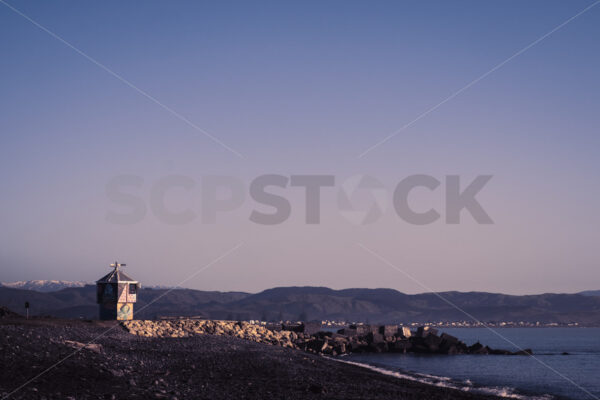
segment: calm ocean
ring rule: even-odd
[[[403,376],[441,386],[452,386],[466,390],[491,393],[514,398],[594,399],[600,398],[600,328],[493,328],[501,335],[522,348],[532,348],[535,358],[524,356],[474,355],[463,355],[447,356],[443,355],[387,354],[357,354],[341,357],[345,361],[356,362],[380,368],[399,376]],[[469,345],[478,341],[493,348],[514,349],[510,344],[486,328],[442,328],[439,333],[446,332],[464,341]]]

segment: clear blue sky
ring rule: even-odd
[[[240,159],[0,2],[0,174],[1,184],[0,281],[32,279],[95,280],[115,258],[129,263],[129,273],[146,284],[174,285],[243,241],[244,245],[183,285],[199,289],[256,291],[278,285],[321,285],[333,287],[390,287],[411,293],[425,290],[356,245],[362,243],[434,290],[484,290],[510,293],[571,292],[600,287],[599,251],[600,161],[598,157],[600,116],[600,5],[594,7],[360,159],[359,154],[590,5],[593,1],[229,2],[11,1],[6,2],[242,154]],[[441,178],[455,173],[469,181],[481,173],[495,176],[478,198],[496,223],[482,226],[465,217],[460,225],[413,226],[401,221],[390,208],[379,222],[365,226],[350,225],[335,209],[335,189],[323,193],[322,223],[316,227],[303,224],[302,191],[290,189],[294,210],[291,220],[273,227],[257,226],[247,219],[253,203],[219,218],[217,224],[166,225],[149,213],[140,223],[124,226],[106,222],[107,211],[117,208],[106,197],[105,185],[117,174],[135,174],[145,179],[139,195],[147,201],[151,184],[166,175],[179,174],[197,179],[210,174],[237,176],[246,182],[262,174],[335,174],[339,182],[354,174],[372,174],[391,190],[400,179],[417,172]],[[198,212],[198,204],[183,192],[173,193],[173,207],[189,207]],[[419,209],[439,206],[441,198],[424,194]]]

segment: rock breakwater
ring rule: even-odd
[[[439,335],[436,329],[421,326],[414,333],[405,327],[394,325],[351,325],[336,332],[318,331],[309,323],[272,325],[268,327],[242,321],[236,322],[230,321],[178,319],[176,320],[138,320],[122,322],[123,327],[132,334],[149,337],[170,337],[179,338],[205,334],[236,337],[257,342],[298,349],[317,354],[336,355],[351,353],[373,352],[377,353],[390,352],[402,353],[457,354],[527,355],[533,354],[530,349],[513,352],[508,350],[494,349],[478,343],[469,346],[455,337],[445,333]]]
[[[207,320],[177,319],[179,320],[141,320],[123,321],[122,326],[129,332],[136,335],[148,337],[169,337],[178,338],[206,334],[237,337],[243,339],[261,343],[265,343],[285,347],[296,348],[295,342],[300,338],[305,336],[303,333],[299,334],[293,331],[285,330],[278,331],[269,329],[264,326],[250,323],[242,321],[238,322],[231,321]]]

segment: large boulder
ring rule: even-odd
[[[442,333],[442,334],[440,337],[442,340],[446,342],[455,344],[459,342],[459,339],[453,336],[446,333]]]
[[[381,327],[378,325],[367,325],[367,332],[376,333],[380,333]]]
[[[430,334],[423,338],[423,342],[430,352],[434,353],[438,352],[442,343],[442,339],[438,336],[433,334]]]
[[[398,333],[400,334],[405,338],[410,338],[412,334],[410,330],[410,328],[406,327],[402,327],[400,332]]]
[[[321,327],[321,323],[317,321],[312,321],[310,322],[305,322],[302,324],[303,326],[302,332],[309,335],[313,335],[320,331]]]
[[[460,354],[459,343],[461,343],[457,338],[446,333],[443,333],[440,337],[441,341],[438,352],[445,354]]]
[[[336,333],[332,332],[330,336],[329,337],[333,338],[331,339],[338,340],[342,339],[344,340],[348,340],[348,336],[338,333]]]
[[[372,342],[374,343],[369,343],[368,347],[369,351],[379,353],[387,352],[389,349],[388,344],[385,342]]]
[[[306,344],[306,348],[310,351],[312,351],[316,353],[320,353],[328,347],[328,343],[326,340],[322,339],[313,339]]]
[[[452,355],[463,354],[467,352],[460,348],[455,345],[451,344],[446,346],[440,347],[439,352],[443,354]]]
[[[430,353],[429,346],[425,343],[424,338],[417,336],[412,336],[409,340],[411,344],[411,352],[420,353]]]
[[[369,332],[366,336],[365,338],[368,344],[376,343],[385,343],[385,339],[383,335],[379,333],[377,333]]]
[[[390,350],[391,351],[395,352],[406,353],[412,346],[411,342],[408,340],[402,340],[400,339],[395,342],[389,346]]]
[[[334,352],[337,354],[345,354],[346,352],[346,344],[344,343],[339,343],[335,346],[334,347]]]
[[[334,350],[333,346],[332,346],[328,343],[322,348],[321,353],[328,355],[337,355],[335,354],[334,354]]]
[[[468,347],[468,352],[471,354],[488,354],[490,353],[490,349],[488,346],[484,346],[480,343],[478,342]]]
[[[357,339],[352,339],[354,340],[349,341],[346,347],[348,351],[355,353],[358,353],[366,351],[367,347],[367,343],[363,341],[361,341]]]
[[[458,354],[464,354],[468,352],[468,349],[465,343],[459,340],[455,337],[445,333],[443,333],[440,338],[441,338],[441,343],[439,347],[439,352],[445,354],[453,355]]]
[[[393,336],[397,334],[398,330],[398,325],[383,325],[379,327],[379,333],[387,337],[388,336]]]
[[[333,332],[325,331],[319,331],[315,333],[314,332],[313,336],[324,339],[329,338],[330,338],[333,336]]]
[[[350,325],[350,327],[348,328],[356,330],[357,335],[359,336],[363,336],[370,332],[370,326],[368,325]]]
[[[416,336],[421,337],[425,337],[429,335],[430,334],[437,335],[437,329],[432,328],[428,326],[422,326],[417,328]]]

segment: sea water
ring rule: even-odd
[[[439,333],[445,332],[456,337],[470,345],[478,341],[493,348],[513,350],[524,349],[532,349],[535,356],[467,355],[428,355],[387,353],[383,354],[364,353],[345,356],[341,360],[356,363],[366,364],[382,372],[439,386],[451,387],[476,392],[493,394],[514,398],[595,399],[600,398],[600,328],[493,328],[493,331],[486,328],[440,328]]]

